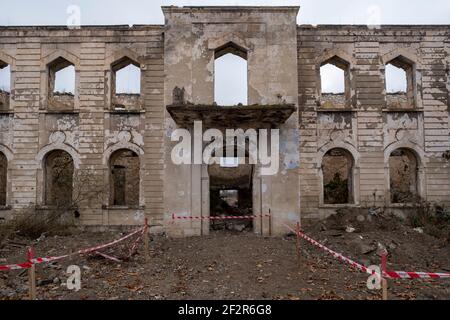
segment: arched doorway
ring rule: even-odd
[[[322,170],[323,196],[323,200],[324,204],[351,204],[355,202],[354,189],[353,185],[354,169],[354,160],[352,154],[347,150],[340,148],[333,148],[324,155],[321,166]]]
[[[73,186],[74,164],[71,155],[65,151],[61,150],[53,150],[46,155],[44,168],[45,172],[45,187],[44,200],[46,205],[56,206],[60,207],[64,206],[66,207],[72,205],[73,197]]]
[[[109,164],[110,170],[110,205],[115,206],[125,206],[132,207],[139,206],[140,184],[140,163],[139,156],[133,151],[126,149],[121,149],[116,151],[111,155]]]
[[[389,174],[390,196],[390,203],[412,203],[417,201],[419,196],[419,189],[418,185],[419,179],[418,173],[419,169],[419,162],[415,152],[406,148],[399,148],[392,152],[389,157]]]

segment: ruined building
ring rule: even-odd
[[[251,225],[253,232],[276,235],[284,232],[283,222],[323,218],[342,207],[381,208],[404,215],[414,208],[419,199],[450,206],[450,161],[444,157],[449,151],[450,27],[446,26],[322,26],[297,25],[298,7],[163,7],[165,25],[100,26],[71,29],[64,27],[0,27],[0,72],[10,72],[10,87],[0,90],[0,217],[9,217],[29,207],[42,215],[64,204],[78,225],[138,225],[146,215],[155,230],[176,236],[201,235],[210,232],[209,220],[172,220],[172,216],[207,216],[213,213],[212,201],[219,199],[228,206],[246,214],[271,213],[271,218],[255,218]],[[203,128],[280,128],[280,160],[278,174],[261,176],[261,164],[246,164],[235,167],[202,164],[176,165],[171,160],[171,151],[176,142],[171,141],[171,135],[176,128],[192,129],[195,120],[203,120]],[[228,107],[215,104],[214,62],[228,53],[244,60],[247,66],[247,100],[245,104]],[[322,92],[321,68],[328,64],[342,71],[343,90],[339,93]],[[122,69],[134,67],[140,75],[140,91],[124,92],[116,84]],[[387,66],[392,66],[404,72],[406,90],[399,92],[386,91]],[[73,92],[58,92],[57,80],[62,70],[73,75]]]

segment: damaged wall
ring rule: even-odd
[[[222,48],[231,42],[233,47],[245,52],[248,65],[248,105],[265,105],[281,103],[297,104],[297,59],[296,20],[299,7],[162,7],[166,20],[165,45],[165,70],[167,75],[165,83],[165,101],[167,105],[172,104],[172,93],[175,87],[184,88],[186,100],[193,104],[214,106],[214,58],[222,53]],[[299,217],[298,180],[298,119],[296,111],[280,129],[280,167],[278,175],[261,177],[257,167],[253,176],[253,209],[255,214],[271,212],[278,217],[273,224],[273,233],[283,233],[282,219],[298,221]],[[171,161],[171,149],[176,144],[170,141],[171,133],[177,128],[170,116],[166,114],[166,176],[165,195],[173,201],[165,201],[165,209],[168,221],[172,214],[184,216],[209,216],[209,177],[206,165],[187,165],[175,166]],[[209,233],[208,223],[202,224],[198,221],[180,221],[179,223],[170,225],[174,234],[185,235],[197,235]],[[239,123],[235,123],[231,129],[240,129]],[[267,234],[267,221],[261,230]],[[254,231],[260,232],[261,226],[257,225]],[[274,190],[285,190],[280,193]]]
[[[378,29],[370,29],[365,26],[298,26],[300,130],[300,174],[302,215],[306,218],[320,218],[333,213],[340,206],[325,204],[322,199],[322,180],[320,165],[322,156],[331,148],[340,147],[349,151],[355,159],[356,179],[354,186],[355,207],[374,207],[401,208],[402,204],[392,204],[389,164],[389,154],[400,148],[407,148],[418,156],[417,193],[424,199],[450,205],[450,168],[441,155],[450,147],[448,116],[448,82],[446,61],[449,55],[450,28],[446,26],[382,26]],[[342,121],[337,121],[335,114],[340,114],[341,110],[329,110],[317,107],[317,78],[314,72],[321,61],[335,55],[350,63],[353,105],[346,110],[354,120],[351,127],[341,125]],[[398,58],[411,64],[413,104],[406,102],[405,94],[386,95],[384,72],[386,63]]]
[[[155,225],[161,224],[163,201],[163,130],[164,114],[163,93],[163,26],[112,26],[106,27],[98,26],[71,30],[61,27],[0,27],[0,60],[11,65],[12,93],[10,114],[0,113],[0,148],[11,148],[8,166],[10,190],[6,201],[13,208],[1,211],[0,216],[34,205],[41,206],[45,203],[44,190],[45,157],[53,150],[63,150],[70,155],[74,163],[74,189],[80,189],[78,184],[94,194],[103,189],[98,201],[80,202],[78,223],[89,225],[129,225],[142,223],[145,212]],[[118,149],[129,149],[140,157],[141,166],[139,171],[141,188],[138,197],[140,206],[123,207],[119,210],[109,205],[109,158]],[[146,80],[141,82],[141,97],[144,103],[128,110],[116,111],[111,108],[111,85],[108,80],[114,63],[126,58],[139,62],[142,75]],[[75,67],[75,95],[65,95],[60,99],[71,100],[68,108],[52,108],[52,89],[49,83],[52,75],[49,68],[63,59]],[[89,177],[88,183],[75,179],[77,175]]]
[[[209,230],[198,221],[170,224],[171,214],[188,215],[209,215],[209,175],[207,165],[173,165],[169,155],[174,144],[169,137],[177,127],[165,107],[171,103],[174,87],[184,88],[186,102],[208,106],[214,105],[214,59],[227,44],[233,44],[230,51],[245,56],[248,64],[248,103],[259,105],[293,104],[296,110],[280,128],[280,170],[276,176],[260,176],[257,166],[252,177],[253,214],[270,212],[274,215],[273,234],[284,233],[280,220],[296,221],[300,218],[323,218],[341,206],[378,207],[401,210],[405,204],[393,202],[392,184],[400,178],[390,170],[390,155],[401,149],[410,150],[417,158],[415,177],[417,195],[429,201],[450,205],[450,164],[443,154],[450,149],[449,129],[450,83],[450,26],[383,26],[377,30],[363,26],[296,26],[298,7],[162,7],[167,23],[163,26],[101,26],[70,30],[63,27],[0,27],[0,65],[11,67],[11,94],[0,93],[0,150],[8,161],[5,206],[0,205],[0,216],[44,204],[45,158],[53,150],[64,150],[73,160],[74,176],[84,173],[96,182],[86,187],[94,193],[101,190],[100,200],[80,203],[78,223],[89,225],[130,225],[141,223],[145,214],[156,229],[183,236],[203,234]],[[134,170],[135,176],[139,170],[139,192],[129,206],[114,206],[111,202],[110,158],[117,150],[129,150],[139,158]],[[323,158],[332,149],[345,149],[352,159],[350,204],[328,203],[324,195],[324,179],[329,183],[332,179],[322,166],[331,162]],[[345,95],[321,94],[319,66],[331,61],[345,71]],[[115,72],[129,62],[141,70],[141,89],[139,95],[115,95]],[[51,82],[56,66],[74,65],[75,87],[73,96],[53,94]],[[408,93],[385,94],[385,66],[389,62],[407,70]],[[267,234],[269,225],[255,221],[254,231]],[[54,99],[59,99],[56,109]]]

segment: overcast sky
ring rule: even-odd
[[[298,24],[446,24],[450,24],[450,0],[310,0],[281,0],[277,1],[263,0],[249,0],[241,1],[233,0],[173,1],[151,0],[70,0],[16,0],[2,2],[0,13],[0,25],[66,25],[69,15],[67,11],[71,5],[77,5],[80,9],[82,25],[111,24],[164,24],[164,19],[159,6],[164,5],[198,5],[300,5],[300,12],[298,18]],[[239,90],[238,86],[244,79],[238,83],[231,83],[232,76],[230,72],[235,66],[239,69],[242,63],[227,57],[223,68],[223,76],[215,80],[221,83],[227,83],[231,85],[219,85],[215,95],[221,97],[217,99],[226,103],[235,103],[236,99],[228,98],[237,95],[245,96],[245,90]],[[323,86],[328,91],[339,91],[340,74],[324,70],[323,75],[325,79]],[[0,72],[0,88],[8,88],[6,72]],[[401,88],[401,71],[391,83],[394,88]],[[123,87],[132,89],[139,82],[129,80]],[[70,91],[70,85],[63,85],[59,88],[63,91]],[[124,77],[131,80],[134,74],[130,73]],[[61,78],[70,78],[70,72]],[[236,73],[232,72],[235,79]]]
[[[65,25],[67,18],[66,9],[71,5],[78,5],[81,9],[81,24],[162,24],[164,21],[160,5],[175,5],[179,6],[190,5],[300,5],[300,13],[298,17],[298,23],[305,24],[367,24],[378,12],[381,24],[450,24],[450,1],[446,0],[319,0],[280,0],[276,1],[264,0],[203,0],[191,1],[163,0],[58,0],[12,0],[2,2],[0,13],[0,25]]]

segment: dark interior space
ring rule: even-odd
[[[211,165],[209,169],[210,181],[210,213],[211,217],[237,216],[247,216],[253,214],[252,191],[252,180],[253,166],[248,164],[241,164],[236,167],[223,167],[219,165]],[[253,226],[253,219],[228,219],[222,220],[211,219],[210,226],[211,230],[226,230],[239,232],[252,230]]]

